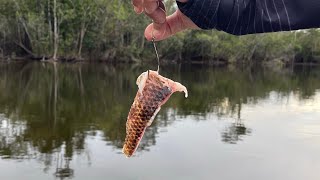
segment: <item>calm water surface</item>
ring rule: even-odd
[[[148,68],[130,65],[113,66],[98,64],[93,65],[83,64],[67,64],[15,63],[0,65],[0,179],[18,180],[23,179],[39,180],[48,179],[105,179],[142,180],[146,179],[203,180],[250,180],[299,180],[303,179],[320,180],[320,69],[315,67],[299,67],[277,71],[259,68],[251,69],[219,68],[200,66],[169,66],[161,68],[162,74],[187,86],[190,95],[188,99],[184,98],[183,94],[175,93],[161,111],[152,125],[147,131],[135,156],[128,159],[121,152],[125,134],[125,125],[127,114],[137,90],[135,83],[137,76]]]

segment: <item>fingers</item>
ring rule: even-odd
[[[165,7],[163,3],[158,1],[158,3],[155,10],[152,11],[152,13],[147,13],[147,11],[151,10],[149,9],[150,10],[145,9],[146,13],[145,14],[152,19],[154,23],[159,24],[163,24],[166,20],[166,16]]]
[[[143,0],[132,0],[132,3],[134,7],[134,11],[138,14],[141,14],[144,10],[143,4]]]
[[[181,31],[188,29],[194,29],[198,28],[191,20],[178,10],[175,13],[167,17],[163,23],[153,23],[148,26],[145,31],[145,36],[147,40],[151,41],[154,35],[155,40],[158,41],[165,39]]]
[[[161,2],[164,0],[132,0],[132,3],[134,7],[135,12],[139,14],[140,14],[145,11],[147,14],[151,14],[158,9],[159,6],[163,6],[164,7],[163,3]]]
[[[151,14],[158,9],[159,5],[159,0],[144,0],[143,4],[145,12],[148,14]]]
[[[166,12],[165,7],[162,0],[131,0],[134,7],[135,12],[139,14],[143,12],[149,17],[153,20],[153,23],[148,26],[145,31],[145,37],[150,41],[154,36],[157,41],[165,39],[183,30],[188,29],[198,28],[191,20],[178,10],[173,14],[167,17],[166,16]],[[185,3],[189,0],[177,0],[177,1]]]

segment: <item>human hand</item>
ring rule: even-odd
[[[145,35],[146,39],[150,41],[154,37],[156,41],[159,41],[167,38],[181,31],[188,29],[197,29],[198,27],[186,16],[178,9],[175,13],[167,17],[166,16],[166,12],[165,7],[162,0],[131,0],[134,7],[135,12],[138,14],[144,13],[154,21],[146,27],[145,31]],[[183,3],[187,3],[188,0],[177,0]]]

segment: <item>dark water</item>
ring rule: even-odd
[[[202,66],[169,66],[162,68],[162,74],[187,86],[190,98],[185,99],[183,94],[175,93],[164,107],[146,133],[135,157],[128,159],[121,152],[125,134],[125,125],[127,114],[137,90],[136,77],[148,68],[131,65],[112,66],[108,65],[68,64],[15,63],[15,64],[0,64],[0,179],[30,179],[34,180],[53,179],[140,179],[162,179],[244,180],[252,179],[267,180],[299,180],[303,179],[320,180],[320,69],[315,67],[297,67],[292,69],[274,70],[258,68],[251,69],[217,68]]]

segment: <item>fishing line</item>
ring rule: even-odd
[[[154,30],[154,22],[153,24],[152,37],[152,41],[154,48],[157,60],[158,64],[158,68],[157,71],[159,74],[160,65],[160,61],[157,48],[155,41]]]

